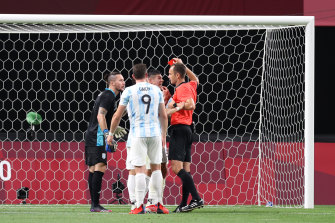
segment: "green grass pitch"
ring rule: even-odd
[[[126,205],[105,205],[105,207],[113,210],[113,213],[89,213],[89,205],[33,205],[28,204],[24,205],[0,205],[0,223],[12,223],[21,222],[27,223],[31,222],[38,223],[50,222],[51,223],[85,223],[108,223],[112,222],[127,223],[181,223],[185,222],[190,223],[225,222],[229,223],[236,222],[302,222],[306,223],[309,222],[335,222],[335,206],[317,206],[313,209],[293,208],[260,207],[256,206],[205,206],[204,208],[195,210],[189,213],[173,213],[166,215],[149,214],[139,215],[128,215],[130,206]],[[172,212],[176,206],[166,206]]]

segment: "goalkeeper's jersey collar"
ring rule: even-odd
[[[111,89],[107,88],[104,89],[107,90],[111,91],[114,95],[116,98],[116,96],[115,92]]]

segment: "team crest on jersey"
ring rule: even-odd
[[[102,153],[102,159],[106,159],[106,153]]]

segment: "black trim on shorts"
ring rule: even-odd
[[[107,153],[104,146],[85,146],[85,164],[89,166],[93,166],[99,163],[103,163],[107,165]]]
[[[184,162],[191,162],[191,149],[193,136],[192,132],[191,127],[190,125],[177,124],[170,127],[170,137],[169,152],[168,159],[171,160],[176,160]]]

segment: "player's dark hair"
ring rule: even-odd
[[[183,78],[184,80],[186,73],[186,68],[184,64],[180,63],[175,63],[173,66],[173,70],[174,74],[179,73],[182,80]]]
[[[121,72],[117,71],[113,71],[109,73],[107,73],[105,74],[103,80],[104,78],[104,82],[105,80],[108,85],[109,85],[111,81],[115,80],[115,76],[121,74]]]
[[[145,78],[145,74],[147,73],[147,66],[144,64],[135,64],[133,67],[133,73],[136,80],[140,80]]]
[[[149,69],[148,71],[148,75],[149,79],[151,76],[160,75],[161,73],[159,70],[155,69]]]

